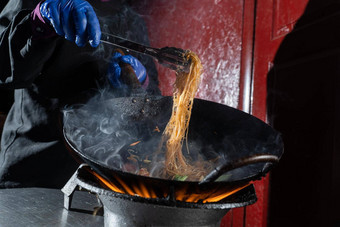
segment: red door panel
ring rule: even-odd
[[[279,164],[271,173],[271,180],[269,216],[269,225],[274,227],[293,226],[336,226],[340,224],[337,204],[339,203],[338,195],[340,182],[339,177],[339,150],[336,150],[339,139],[335,125],[339,126],[338,104],[340,44],[339,40],[340,8],[338,1],[290,1],[258,0],[257,7],[254,58],[254,77],[253,114],[263,119],[266,117],[266,105],[268,105],[268,118],[274,127],[282,133],[285,145],[285,152]],[[265,85],[268,80],[268,93]]]
[[[288,34],[293,28],[297,20],[302,14],[306,5],[309,0],[294,1],[296,0],[259,0],[257,2],[255,28],[255,36],[253,77],[252,112],[253,115],[265,121],[266,121],[266,101],[267,93],[266,89],[267,83],[267,75],[272,65],[273,59],[278,48],[283,39],[284,35]],[[249,221],[246,226],[266,226],[268,213],[268,197],[269,177],[266,177],[262,182],[256,184],[259,200],[257,203],[261,204],[262,210],[252,205],[247,209],[246,220]],[[256,217],[263,217],[263,221]]]
[[[255,40],[254,57],[254,87],[252,108],[252,114],[263,120],[266,118],[266,84],[267,74],[272,65],[273,59],[277,50],[285,35],[291,31],[297,19],[301,16],[308,1],[309,0],[302,0],[298,1],[292,0],[260,0],[257,2]]]
[[[296,22],[300,17],[304,10],[308,1],[309,0],[301,0],[297,1],[291,0],[274,0],[272,4],[273,8],[272,27],[272,40],[279,38],[289,33],[293,28]],[[265,6],[269,8],[269,5]]]

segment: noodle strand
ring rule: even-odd
[[[182,152],[183,141],[185,140],[186,142],[188,152],[189,152],[187,140],[188,132],[188,128],[191,116],[191,112],[194,100],[194,98],[198,88],[203,68],[199,58],[195,53],[189,51],[186,55],[187,59],[191,61],[189,73],[177,72],[177,76],[174,85],[172,115],[163,133],[163,141],[166,141],[165,148],[166,146],[165,165],[166,175],[170,178],[174,178],[177,176],[187,176],[187,180],[199,180],[207,171],[206,166],[204,162],[197,162],[192,165],[187,161]]]

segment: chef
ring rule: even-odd
[[[143,20],[129,6],[124,0],[101,1],[97,0],[88,1],[80,0],[48,0],[44,1],[10,0],[2,0],[0,6],[0,89],[6,89],[14,92],[14,102],[8,113],[2,133],[0,155],[0,188],[19,187],[38,187],[61,188],[75,171],[78,165],[65,148],[60,131],[59,114],[62,107],[88,95],[101,84],[109,83],[112,89],[119,89],[122,85],[120,77],[124,69],[120,67],[120,63],[125,63],[130,65],[139,81],[148,93],[159,93],[156,69],[151,58],[146,57],[127,55],[123,56],[115,50],[104,45],[100,41],[102,32],[111,33],[142,44],[148,45],[147,31]]]

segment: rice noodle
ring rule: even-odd
[[[195,95],[197,91],[203,69],[202,65],[199,58],[195,53],[188,51],[186,55],[186,58],[191,61],[190,69],[189,73],[177,72],[177,76],[174,85],[172,115],[163,133],[163,142],[166,142],[165,147],[166,151],[165,158],[165,171],[166,177],[174,179],[177,176],[185,176],[186,179],[192,181],[201,179],[209,169],[206,162],[202,161],[197,161],[194,163],[189,163],[184,156],[182,152],[183,141],[187,140],[189,121],[190,121],[191,113]],[[189,153],[188,146],[187,149]]]

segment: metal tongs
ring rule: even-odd
[[[189,72],[190,66],[190,61],[185,57],[187,52],[187,51],[182,49],[173,47],[155,48],[150,47],[142,45],[114,35],[106,33],[102,33],[101,42],[121,48],[130,51],[132,51],[143,54],[148,55],[154,58],[162,65],[178,72]]]

